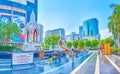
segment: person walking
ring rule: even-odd
[[[71,51],[72,59],[73,61],[74,59],[74,51],[73,47]]]
[[[101,54],[102,53],[102,49],[101,46],[98,50],[98,54]]]

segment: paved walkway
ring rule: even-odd
[[[116,65],[120,67],[120,57],[115,55],[110,55],[109,57]]]
[[[94,54],[83,66],[76,74],[94,74],[95,70],[96,61],[97,57],[97,54]]]
[[[46,73],[49,74],[70,74],[68,73],[73,74],[120,74],[120,57],[119,57],[115,55],[97,55],[97,52],[94,52],[94,53],[87,58],[87,60],[86,58],[82,57],[79,59],[78,60],[77,58],[75,62],[70,61],[72,62],[68,62],[68,63],[63,65],[59,67],[57,67],[54,69],[53,69],[54,71]],[[19,73],[17,70],[13,71],[9,70],[11,71],[6,71],[8,70],[4,71],[6,72],[2,71],[1,67],[2,69],[4,65],[4,61],[3,63],[1,62],[0,61],[1,66],[0,64],[0,74],[27,74],[25,73],[34,74],[40,74],[40,72],[41,70],[46,68],[47,70],[45,71],[48,71],[48,68],[44,67],[44,68],[40,66],[37,66],[34,68],[23,70],[22,69]],[[80,60],[82,59],[86,59],[84,62],[84,60]],[[8,64],[8,68],[9,66],[11,64]],[[36,63],[38,63],[37,61]],[[54,68],[53,66],[52,68]]]
[[[77,70],[75,70],[70,73],[73,74],[120,74],[120,57],[113,55],[97,55],[97,52],[95,52],[95,54],[90,57],[85,63],[84,61],[84,64],[77,66],[80,68]],[[75,71],[77,72],[74,72]]]
[[[100,56],[100,74],[120,74],[114,67],[110,62],[105,56]]]

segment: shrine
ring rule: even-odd
[[[23,46],[23,50],[26,51],[30,51],[39,50],[40,48],[39,37],[38,33],[39,35],[39,28],[40,30],[39,26],[35,20],[35,16],[34,12],[32,12],[30,17],[30,21],[25,27],[25,41]]]

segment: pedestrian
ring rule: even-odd
[[[74,59],[74,50],[73,48],[71,52],[72,58],[73,61]]]
[[[98,54],[100,54],[100,49],[98,49]]]

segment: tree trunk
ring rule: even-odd
[[[118,35],[118,46],[120,49],[120,32]]]

